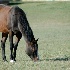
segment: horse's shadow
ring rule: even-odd
[[[70,59],[69,57],[65,57],[61,58],[60,57],[56,58],[50,58],[44,59],[40,59],[40,61],[69,61]]]
[[[61,58],[60,57],[56,58],[51,58],[41,59],[40,58],[38,62],[45,61],[70,61],[70,57],[65,57]],[[33,61],[31,59],[29,60],[22,60],[25,61]]]

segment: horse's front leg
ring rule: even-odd
[[[9,62],[13,61],[13,46],[14,48],[13,41],[13,35],[14,35],[12,31],[10,29],[9,33],[9,37],[10,47],[11,54],[10,52],[10,59],[11,61]]]
[[[6,61],[5,50],[5,43],[7,39],[8,35],[9,34],[3,33],[2,34],[2,38],[1,43],[2,53],[2,57],[4,61]]]
[[[19,32],[17,32],[16,35],[16,37],[14,45],[14,55],[13,53],[14,58],[13,56],[14,61],[16,61],[15,57],[16,59],[16,52],[18,44],[22,36],[23,35]]]

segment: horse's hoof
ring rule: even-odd
[[[14,60],[10,60],[11,64],[12,63],[16,62]]]

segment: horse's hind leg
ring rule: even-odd
[[[2,52],[2,57],[4,61],[6,61],[5,50],[5,43],[7,39],[8,35],[9,34],[3,33],[2,34],[2,38],[1,42]]]
[[[17,32],[16,35],[16,37],[14,45],[14,52],[13,57],[14,55],[14,61],[17,61],[15,60],[16,56],[16,52],[18,44],[22,36],[23,35],[19,32]]]

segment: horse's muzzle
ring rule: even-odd
[[[39,56],[36,57],[32,58],[34,57],[29,57],[35,62],[39,60]]]
[[[39,60],[39,57],[34,57],[36,58],[33,58],[34,63],[35,62]]]

